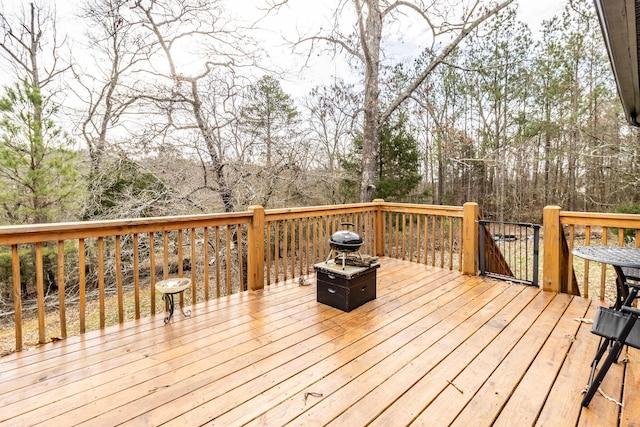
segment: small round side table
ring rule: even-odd
[[[187,278],[173,278],[160,281],[156,283],[155,287],[158,292],[162,293],[162,299],[169,302],[169,316],[164,318],[164,323],[167,324],[171,321],[174,311],[174,296],[177,294],[182,294],[191,284],[191,280]],[[189,310],[185,313],[182,303],[180,303],[180,309],[185,317],[191,317],[191,311]]]

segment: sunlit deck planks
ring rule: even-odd
[[[597,304],[581,298],[545,293],[532,288],[386,258],[378,272],[378,298],[348,314],[315,302],[315,285],[280,284],[263,291],[232,296],[196,306],[192,318],[185,319],[178,311],[172,324],[164,326],[162,315],[0,358],[0,417],[3,425],[161,425],[311,425],[461,425],[619,425],[629,425],[639,420],[638,351],[629,350],[629,363],[615,365],[603,383],[603,393],[625,402],[622,410],[598,393],[587,410],[580,410],[581,393],[598,340],[578,318],[593,318]]]

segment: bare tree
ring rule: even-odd
[[[333,85],[314,88],[305,100],[305,105],[311,115],[311,119],[309,123],[311,135],[321,148],[323,155],[315,160],[320,164],[315,165],[333,173],[338,168],[338,158],[347,154],[349,140],[353,135],[354,128],[357,124],[357,111],[361,99],[355,92],[352,85],[348,84],[342,80],[337,80]]]
[[[305,42],[318,43],[325,42],[342,52],[345,52],[361,66],[364,77],[362,172],[360,197],[361,201],[370,201],[374,196],[378,180],[376,167],[379,157],[379,139],[380,127],[393,113],[425,80],[429,75],[467,36],[470,32],[499,11],[511,4],[514,0],[505,0],[492,6],[485,0],[469,0],[452,5],[448,2],[437,2],[420,0],[406,1],[372,0],[340,0],[335,13],[335,25],[327,32],[299,39],[298,44]],[[384,28],[391,28],[410,15],[419,19],[425,24],[425,37],[431,44],[427,47],[433,54],[433,60],[425,65],[422,71],[399,92],[383,110],[380,104],[380,73],[381,61],[385,54],[383,47]],[[339,24],[349,14],[355,17],[352,31],[342,31]],[[282,3],[275,6],[281,7]]]
[[[81,88],[77,95],[83,106],[79,122],[80,132],[89,150],[92,174],[99,174],[105,151],[110,138],[109,133],[119,126],[121,130],[131,125],[131,116],[127,125],[125,118],[127,114],[134,115],[131,106],[138,100],[132,87],[135,83],[135,73],[147,64],[154,51],[154,46],[150,44],[136,27],[136,22],[130,13],[129,0],[87,0],[83,7],[81,16],[87,24],[87,50],[91,52],[92,63],[76,63],[74,71]]]
[[[339,165],[340,159],[346,157],[354,135],[354,130],[357,125],[357,112],[362,99],[354,92],[353,85],[337,79],[333,85],[313,88],[309,96],[305,98],[305,105],[310,115],[308,122],[309,130],[309,137],[317,151],[309,167],[314,173],[316,180],[316,184],[327,198],[324,202],[335,203],[339,201],[338,195],[339,183],[343,176]]]
[[[20,80],[25,80],[42,92],[44,88],[50,85],[61,74],[69,69],[69,65],[60,63],[64,56],[60,53],[65,40],[58,41],[55,9],[48,9],[41,5],[30,3],[28,11],[23,9],[20,16],[12,17],[0,11],[0,53],[14,70],[14,75]]]
[[[243,34],[243,30],[226,20],[221,1],[191,0],[137,0],[130,6],[138,16],[138,25],[152,36],[161,56],[151,61],[153,69],[146,74],[146,80],[153,83],[140,88],[140,96],[153,103],[166,115],[168,128],[188,133],[196,132],[203,141],[207,158],[205,163],[210,171],[226,212],[235,211],[235,205],[232,191],[234,183],[226,173],[225,143],[221,139],[220,127],[229,125],[228,121],[215,122],[206,107],[208,98],[207,87],[217,78],[224,79],[224,73],[234,74],[239,68],[255,66],[255,43]]]

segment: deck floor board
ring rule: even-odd
[[[185,318],[178,310],[171,325],[163,325],[164,313],[0,358],[0,426],[133,425],[377,425],[583,425],[637,426],[640,415],[640,350],[624,350],[629,362],[615,364],[601,386],[604,394],[625,402],[622,408],[598,393],[587,410],[579,407],[592,359],[599,341],[579,318],[593,318],[599,303],[582,298],[547,293],[533,288],[384,257],[378,273],[377,299],[347,313],[316,302],[314,274],[305,279],[313,285],[300,287],[296,281],[274,284],[264,290],[225,297],[189,307],[193,317]]]

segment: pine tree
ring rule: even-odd
[[[42,108],[43,99],[38,88],[25,80],[5,89],[5,94],[0,100],[0,221],[11,224],[40,223],[73,218],[69,213],[76,211],[74,204],[78,199],[80,188],[79,157],[76,151],[71,150],[72,140],[49,118],[53,112]]]

